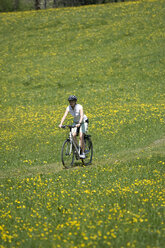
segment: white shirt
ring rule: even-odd
[[[74,122],[77,123],[79,122],[80,118],[80,111],[82,108],[83,107],[79,104],[76,104],[74,108],[74,110],[70,105],[67,107],[67,111],[71,112],[70,113],[74,118]],[[87,121],[87,116],[85,115],[84,114],[82,122],[83,120],[83,123],[86,119]]]

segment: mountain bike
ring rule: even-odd
[[[91,164],[93,155],[93,145],[91,139],[91,135],[84,134],[85,150],[85,157],[84,159],[80,158],[81,150],[80,143],[80,141],[78,147],[74,140],[72,133],[72,128],[76,127],[73,125],[65,125],[61,127],[64,128],[69,128],[69,137],[64,141],[61,152],[61,157],[62,163],[65,168],[69,168],[74,166],[73,165],[76,158],[76,160],[81,160],[84,166]]]

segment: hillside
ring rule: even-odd
[[[164,88],[164,14],[165,4],[163,0],[141,1],[71,8],[66,8],[24,12],[0,13],[0,109],[1,113],[0,122],[1,129],[0,134],[0,176],[1,180],[0,187],[1,191],[0,196],[1,204],[0,217],[0,238],[2,247],[138,247],[163,247],[163,198],[165,151],[165,134],[164,119],[165,113]],[[89,117],[90,122],[89,129],[94,146],[94,155],[92,165],[84,168],[80,164],[72,169],[63,171],[60,155],[62,143],[68,135],[67,131],[58,129],[59,123],[68,104],[67,99],[70,94],[75,94],[78,98],[78,102],[83,105],[85,114]],[[72,119],[68,118],[66,123],[71,123]]]

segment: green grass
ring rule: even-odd
[[[75,8],[55,9],[36,12],[0,13],[0,109],[1,113],[0,122],[0,176],[1,180],[0,207],[0,247],[131,247],[163,247],[164,203],[163,199],[165,154],[165,137],[164,118],[165,114],[164,93],[164,12],[165,6],[164,1],[157,1],[153,0],[91,6]],[[93,165],[86,167],[77,166],[70,170],[63,170],[60,158],[61,145],[67,136],[66,130],[59,130],[58,125],[67,106],[67,99],[70,94],[76,95],[90,121],[89,132],[92,136],[94,151]],[[71,123],[71,117],[65,123]]]

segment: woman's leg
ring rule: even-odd
[[[82,152],[82,153],[81,157],[84,158],[85,158],[85,148],[84,135],[87,133],[88,129],[88,123],[86,122],[82,124],[80,128],[80,141]]]
[[[82,153],[86,152],[85,151],[85,146],[84,139],[84,135],[81,131],[80,133],[80,137],[79,135],[81,148],[82,149]]]
[[[72,132],[74,141],[75,142],[78,147],[77,136],[76,138],[77,134],[75,131],[73,134]]]

